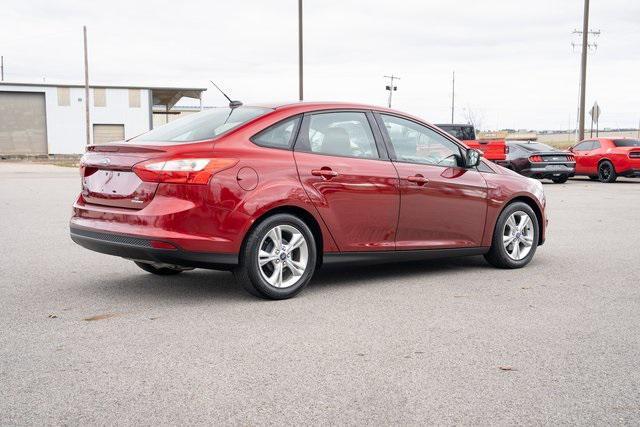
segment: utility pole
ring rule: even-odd
[[[451,124],[455,123],[454,122],[454,116],[455,96],[455,71],[453,71],[452,86],[452,96],[451,115]]]
[[[2,56],[0,56],[0,81],[4,81],[4,57]]]
[[[84,50],[84,68],[85,86],[85,108],[86,130],[86,144],[89,145],[91,140],[90,137],[90,117],[89,94],[89,80],[88,59],[87,36],[87,30],[86,26],[83,26]]]
[[[303,0],[298,0],[298,45],[299,67],[299,100],[303,102],[303,38]]]
[[[585,101],[586,93],[587,53],[588,47],[589,25],[588,26],[589,18],[589,0],[584,0],[583,28],[582,33],[581,69],[580,101],[579,110],[579,130],[578,141],[582,141],[584,139],[585,125],[584,121],[585,119]]]
[[[386,86],[386,90],[390,91],[389,92],[388,103],[388,107],[391,108],[392,104],[392,95],[394,91],[397,91],[397,86],[394,85],[394,80],[400,80],[400,78],[392,74],[391,76],[383,76],[386,78],[390,79],[390,84]]]

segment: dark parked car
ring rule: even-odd
[[[508,167],[513,170],[525,176],[540,179],[550,179],[556,183],[564,183],[571,177],[575,175],[575,168],[576,164],[574,155],[572,153],[556,149],[545,144],[534,142],[508,142],[509,150],[508,159]]]

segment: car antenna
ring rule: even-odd
[[[215,88],[229,101],[229,108],[233,109],[241,106],[244,104],[240,101],[236,100],[235,101],[230,99],[211,79],[210,81]]]

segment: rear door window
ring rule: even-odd
[[[333,112],[312,114],[309,119],[308,133],[296,146],[296,150],[327,155],[371,159],[378,159],[379,155],[372,130],[365,112],[350,112]]]

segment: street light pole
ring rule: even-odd
[[[400,80],[400,78],[392,74],[391,76],[383,76],[386,78],[390,79],[390,83],[386,88],[389,92],[388,103],[388,107],[391,108],[392,102],[392,93],[397,90],[397,88],[394,84],[394,80]]]
[[[303,95],[303,7],[302,0],[298,0],[298,45],[299,67],[299,100],[303,101],[304,96]]]
[[[451,124],[455,123],[454,122],[454,116],[455,96],[455,71],[453,71],[452,86],[452,96],[451,115]]]
[[[582,141],[584,139],[585,129],[585,109],[586,87],[586,75],[587,61],[588,41],[589,31],[588,27],[589,15],[589,0],[584,0],[584,13],[583,20],[582,43],[581,66],[580,102],[579,109],[579,130],[578,141]]]

